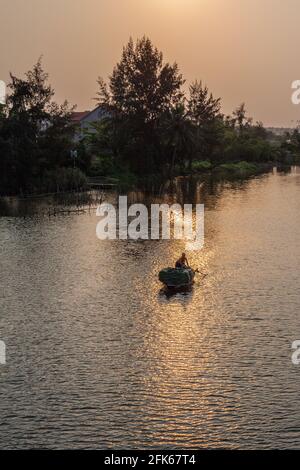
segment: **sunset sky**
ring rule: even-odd
[[[65,97],[80,110],[90,109],[94,106],[93,98],[97,91],[96,79],[100,75],[107,78],[121,53],[122,47],[131,36],[135,39],[144,35],[149,36],[158,48],[164,52],[165,59],[171,62],[177,61],[188,83],[196,78],[203,80],[216,96],[222,96],[223,112],[230,113],[240,102],[245,101],[249,114],[266,125],[291,126],[300,118],[300,106],[291,104],[291,82],[300,78],[300,62],[297,49],[300,42],[300,0],[65,0],[0,0],[0,16],[1,20],[0,39],[1,48],[0,65],[0,79],[8,81],[9,71],[19,75],[28,70],[42,54],[44,66],[56,91],[57,100],[62,101]]]

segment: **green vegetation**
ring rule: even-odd
[[[291,133],[287,132],[282,142],[278,146],[277,151],[280,160],[289,164],[295,163],[298,164],[300,163],[300,135],[299,128],[297,128]]]
[[[219,169],[222,170],[239,173],[242,174],[254,174],[259,171],[259,168],[257,164],[250,163],[245,161],[240,161],[242,162],[232,163],[225,163],[219,166]]]
[[[87,188],[87,177],[82,171],[77,168],[66,168],[62,167],[55,170],[46,171],[41,178],[35,178],[31,185],[32,192],[38,193],[42,191],[49,193],[58,192],[70,191],[75,190],[79,191],[83,190]]]
[[[211,162],[207,160],[203,160],[205,161],[193,161],[192,164],[192,170],[195,172],[201,172],[206,170],[210,170],[212,166]]]
[[[184,80],[177,65],[164,62],[162,53],[156,48],[146,36],[135,43],[130,39],[111,75],[107,84],[99,77],[98,103],[106,113],[104,118],[85,129],[82,140],[75,139],[76,129],[71,120],[72,111],[67,102],[60,106],[53,101],[54,91],[48,83],[48,76],[43,70],[40,60],[22,79],[11,75],[10,90],[6,105],[0,107],[0,193],[4,194],[55,191],[84,188],[86,184],[85,176],[109,178],[126,186],[132,184],[139,178],[171,177],[177,174],[189,174],[213,170],[219,167],[223,171],[245,174],[255,173],[259,165],[266,162],[290,163],[300,158],[300,135],[298,130],[280,141],[269,135],[261,123],[253,124],[252,119],[247,116],[244,103],[229,116],[223,116],[220,98],[215,98],[201,81],[193,81],[186,94],[183,90]],[[77,159],[71,159],[71,150],[77,150]]]

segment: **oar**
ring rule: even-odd
[[[204,273],[202,272],[197,268],[195,271],[195,273],[198,273],[204,276],[204,277],[208,276],[208,273]]]

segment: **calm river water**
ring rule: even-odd
[[[185,246],[181,241],[99,241],[96,236],[96,211],[48,216],[39,214],[17,218],[19,207],[15,200],[7,205],[12,215],[0,217],[0,339],[6,342],[7,366],[0,366],[0,448],[113,448],[117,449],[172,448],[300,448],[300,367],[291,363],[291,343],[300,337],[300,171],[295,168],[289,173],[272,173],[242,182],[182,181],[155,197],[139,192],[129,194],[129,199],[134,201],[176,199],[187,203],[206,202],[205,249],[189,254],[191,264],[209,274],[205,279],[198,278],[191,292],[166,297],[156,277],[160,269],[173,263]],[[113,200],[115,196],[111,192],[106,198]],[[35,202],[36,209],[44,204]]]

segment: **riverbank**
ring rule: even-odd
[[[251,163],[244,161],[223,163],[218,165],[214,165],[208,160],[194,162],[191,169],[182,169],[178,168],[174,170],[173,178],[182,177],[191,177],[196,176],[200,178],[209,175],[219,178],[238,179],[242,179],[271,171],[276,165],[274,162],[257,163]],[[125,172],[121,173],[114,173],[110,175],[89,178],[90,183],[97,181],[102,183],[102,185],[113,185],[122,189],[128,189],[145,185],[154,184],[152,183],[159,184],[167,179],[171,178],[160,173],[156,173],[148,175],[139,175],[129,172]],[[286,168],[290,168],[290,164]]]
[[[62,168],[60,172],[58,171],[46,175],[47,177],[38,179],[35,184],[32,183],[32,191],[28,192],[21,191],[16,194],[2,194],[1,197],[12,196],[18,196],[22,198],[27,198],[59,194],[83,192],[93,189],[105,190],[112,189],[128,190],[155,184],[161,184],[168,180],[179,177],[206,177],[209,175],[219,178],[232,179],[242,179],[265,173],[270,171],[276,166],[283,168],[289,169],[291,165],[277,164],[273,162],[257,163],[251,163],[244,161],[222,163],[218,165],[214,165],[208,160],[195,161],[190,169],[175,168],[172,178],[166,174],[158,173],[138,175],[126,169],[122,171],[119,169],[106,174],[95,176],[86,175],[77,168]]]
[[[237,177],[248,177],[267,172],[272,170],[274,166],[274,162],[258,163],[251,163],[244,161],[233,163],[224,163],[216,167],[213,171],[225,174],[230,174]]]

